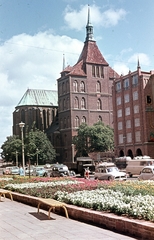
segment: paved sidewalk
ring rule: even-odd
[[[87,224],[66,218],[62,216],[57,215],[51,212],[51,219],[48,219],[48,212],[41,209],[39,215],[37,212],[37,208],[33,207],[8,199],[1,198],[0,205],[0,240],[28,240],[39,240],[37,239],[45,240],[49,239],[50,240],[100,240],[132,240],[137,239],[120,234]]]

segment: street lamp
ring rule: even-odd
[[[38,167],[38,149],[37,147],[36,151],[37,163],[36,163]]]
[[[23,172],[23,176],[25,176],[25,162],[24,149],[24,144],[23,133],[23,129],[25,125],[25,123],[21,122],[20,124],[19,122],[19,126],[21,129],[21,133],[22,147],[22,158]]]
[[[124,143],[124,156],[126,156],[126,136],[123,137]]]
[[[18,166],[18,152],[16,150],[16,166]]]
[[[72,163],[74,163],[74,144],[70,145],[72,146]]]

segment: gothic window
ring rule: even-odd
[[[86,109],[85,99],[83,97],[81,100],[81,109]]]
[[[132,84],[136,86],[138,83],[138,75],[133,75],[132,80]]]
[[[64,130],[66,127],[66,118],[64,118]]]
[[[63,110],[67,109],[66,108],[66,102],[64,98],[63,103]]]
[[[75,118],[75,128],[79,127],[79,117],[77,115]]]
[[[121,82],[117,82],[116,85],[116,90],[118,93],[121,89]]]
[[[104,78],[104,68],[105,67],[101,66],[101,78]]]
[[[67,80],[66,85],[66,92],[69,92],[69,84]]]
[[[99,114],[98,121],[98,122],[102,122],[102,118]]]
[[[67,97],[67,106],[66,106],[68,110],[69,108],[69,97]]]
[[[96,66],[96,76],[99,77],[100,77],[99,68],[99,66]]]
[[[101,92],[101,85],[99,81],[97,81],[96,86],[96,92]]]
[[[83,122],[81,123],[86,123],[86,118],[87,117],[83,116],[81,121]]]
[[[95,71],[95,67],[96,66],[92,65],[92,76],[95,77],[96,76]]]
[[[73,82],[73,90],[74,92],[78,92],[78,84],[76,80]]]
[[[63,81],[62,86],[62,93],[65,93],[65,83]]]
[[[77,97],[75,97],[74,102],[74,108],[77,108],[78,110],[79,106],[79,101]]]
[[[82,81],[80,85],[80,90],[81,92],[85,92],[85,83]]]
[[[97,101],[97,110],[101,110],[102,108],[101,104],[101,100],[99,98]]]
[[[63,122],[61,118],[60,120],[60,127],[62,130],[63,126]]]
[[[124,89],[128,89],[129,87],[129,79],[127,78],[128,79],[124,79],[123,84]]]

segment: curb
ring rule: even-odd
[[[97,226],[102,227],[106,229],[124,234],[128,236],[137,237],[141,240],[141,239],[145,240],[154,240],[154,223],[147,221],[143,220],[133,219],[121,216],[118,216],[114,214],[110,213],[96,211],[84,208],[66,204],[67,209],[69,217],[70,218],[75,220],[80,221]],[[13,200],[32,206],[37,208],[38,202],[38,198],[36,197],[31,196],[18,193],[14,192],[11,192],[13,197]],[[55,213],[65,216],[64,210],[60,208],[61,209],[55,210]],[[45,204],[41,204],[41,209],[47,210],[50,208]],[[9,195],[6,196],[9,197]]]

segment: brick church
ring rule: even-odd
[[[56,150],[57,156],[56,162],[69,162],[74,161],[75,151],[74,146],[72,143],[72,139],[77,133],[77,129],[81,123],[86,123],[91,126],[98,121],[102,121],[107,125],[113,127],[112,89],[113,79],[119,77],[117,73],[111,68],[102,55],[94,39],[93,32],[93,27],[90,21],[90,11],[88,8],[88,18],[86,28],[86,36],[83,48],[77,63],[73,66],[68,66],[64,68],[59,79],[57,80],[58,86],[58,102],[56,99],[56,94],[54,91],[36,90],[27,90],[24,96],[16,108],[13,114],[13,134],[19,134],[19,128],[16,124],[22,121],[30,128],[34,120],[37,128],[47,133],[48,136]]]

